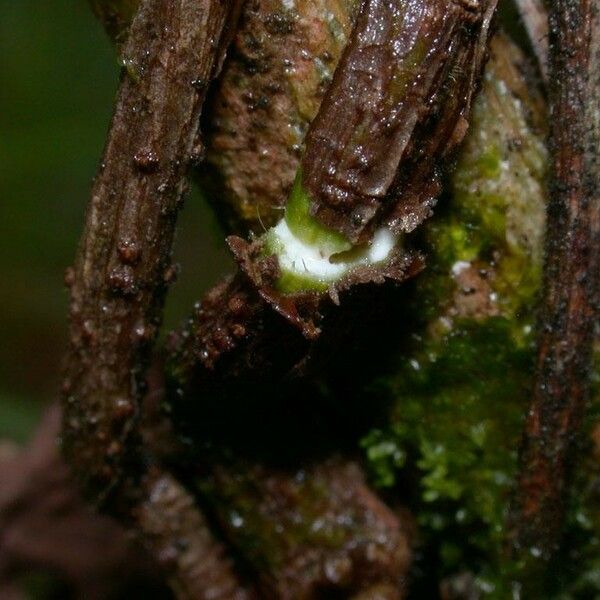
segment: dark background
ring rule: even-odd
[[[0,0],[0,407],[0,438],[25,441],[45,404],[56,398],[66,335],[67,294],[63,284],[63,271],[73,260],[91,184],[102,150],[120,73],[117,56],[100,25],[95,20],[85,0]],[[192,191],[181,214],[174,259],[183,267],[178,282],[173,286],[167,303],[166,328],[174,326],[189,312],[194,301],[228,269],[229,258],[216,224],[198,190]]]

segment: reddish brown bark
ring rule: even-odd
[[[514,540],[518,548],[533,550],[534,555],[551,556],[556,548],[561,529],[570,465],[589,391],[589,375],[594,331],[598,318],[600,263],[600,166],[598,160],[600,141],[600,27],[597,3],[592,0],[556,0],[550,14],[551,49],[549,86],[551,109],[551,128],[550,145],[553,156],[547,226],[546,261],[538,347],[537,370],[530,409],[527,418],[521,455],[521,468],[513,527]]]

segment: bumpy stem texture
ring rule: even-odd
[[[179,600],[249,600],[255,597],[252,591],[242,586],[235,573],[233,564],[225,555],[225,547],[215,539],[202,512],[196,507],[194,498],[170,474],[152,469],[143,482],[145,500],[135,512],[137,519],[136,525],[143,533],[144,542],[148,545],[153,555],[159,559],[166,571],[172,588]]]
[[[224,465],[211,465],[209,476],[198,485],[202,491],[229,541],[242,553],[255,573],[265,597],[286,600],[301,598],[337,597],[354,598],[358,594],[383,600],[397,600],[401,597],[411,560],[410,541],[412,523],[407,511],[395,515],[365,484],[364,475],[357,464],[334,458],[312,464],[305,461],[302,468],[277,468],[242,461]]]
[[[589,376],[594,330],[598,315],[598,279],[600,275],[600,167],[597,154],[600,143],[600,26],[597,1],[592,0],[559,0],[552,5],[550,16],[551,47],[550,68],[551,134],[550,141],[553,156],[548,213],[546,259],[535,385],[527,419],[521,456],[522,462],[514,526],[517,547],[531,549],[535,555],[550,556],[555,550],[561,529],[570,462],[589,391]]]
[[[123,475],[124,467],[132,455],[128,448],[137,413],[145,360],[160,321],[164,293],[175,272],[169,263],[176,216],[184,192],[186,171],[200,151],[198,123],[207,83],[219,58],[219,42],[231,4],[214,0],[185,0],[175,3],[165,0],[145,0],[134,19],[123,57],[125,66],[105,151],[93,188],[75,266],[67,271],[66,279],[71,288],[70,323],[70,343],[63,386],[64,423],[63,442],[67,459],[91,496],[100,500]]]

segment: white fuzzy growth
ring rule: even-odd
[[[379,229],[375,234],[371,244],[359,253],[353,253],[350,260],[331,260],[334,255],[328,254],[318,247],[307,245],[296,237],[289,229],[286,222],[282,220],[272,231],[278,242],[278,257],[280,266],[283,270],[291,272],[300,276],[309,277],[322,282],[331,282],[336,281],[353,268],[362,265],[372,265],[386,260],[397,243],[398,237],[394,235],[386,228]]]

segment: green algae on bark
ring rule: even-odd
[[[198,486],[228,540],[241,554],[258,577],[262,591],[270,597],[286,599],[302,599],[338,597],[353,598],[356,594],[383,600],[399,600],[404,587],[411,556],[409,545],[412,522],[406,514],[395,514],[366,486],[363,473],[356,464],[335,457],[316,464],[284,469],[231,460],[225,465],[210,466],[210,475],[199,481]]]
[[[396,362],[395,373],[382,382],[385,392],[395,398],[389,427],[372,431],[362,442],[374,476],[380,485],[391,486],[404,476],[418,476],[418,493],[413,505],[423,537],[428,569],[435,570],[435,582],[465,569],[474,572],[479,590],[507,594],[497,588],[501,565],[506,509],[517,464],[517,452],[533,363],[533,331],[536,296],[540,281],[544,222],[544,179],[547,159],[539,118],[541,102],[524,83],[518,64],[524,59],[504,37],[495,38],[480,95],[474,105],[471,127],[449,182],[449,198],[424,233],[429,268],[416,283],[402,308],[411,324],[406,345]]]

